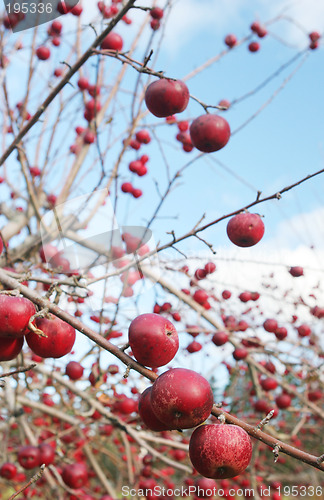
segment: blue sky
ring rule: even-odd
[[[160,213],[160,217],[152,227],[156,241],[169,241],[170,236],[165,233],[173,228],[178,237],[190,229],[206,212],[205,223],[242,207],[255,199],[257,190],[269,195],[313,172],[322,168],[324,155],[323,133],[324,99],[323,47],[310,52],[304,63],[279,93],[278,90],[299,64],[300,59],[283,71],[259,92],[221,113],[228,120],[233,131],[244,123],[277,92],[273,100],[254,120],[233,136],[222,151],[206,155],[187,169],[167,199]],[[315,0],[275,1],[256,0],[252,2],[237,0],[231,2],[216,0],[179,0],[174,3],[160,47],[159,32],[151,47],[158,56],[155,67],[172,77],[183,78],[207,60],[224,50],[224,37],[232,32],[240,39],[250,34],[249,26],[256,19],[263,23],[283,12],[298,24],[282,20],[268,26],[269,35],[260,41],[262,47],[258,53],[252,54],[247,50],[247,43],[230,51],[219,62],[187,81],[190,93],[209,104],[218,104],[220,99],[238,99],[256,87],[308,45],[308,33],[314,30],[324,31],[324,6]],[[323,177],[319,176],[288,193],[279,201],[272,201],[256,206],[255,211],[263,215],[266,229],[264,238],[255,251],[263,251],[266,256],[279,248],[293,250],[300,246],[323,248]],[[120,225],[143,224],[151,215],[158,202],[154,181],[158,179],[162,193],[167,185],[165,167],[159,145],[155,140],[140,149],[140,154],[146,153],[150,156],[148,176],[134,179],[134,184],[144,190],[143,197],[137,200],[119,195],[117,218]],[[164,149],[172,174],[196,156],[196,152],[185,154],[176,140],[177,126],[165,125],[163,120],[147,114],[142,123],[155,133]],[[81,96],[76,96],[67,103],[67,114],[55,168],[50,174],[51,184],[48,188],[58,192],[62,186],[61,175],[67,166],[66,153],[74,138],[73,128],[77,125],[86,125],[78,108],[81,104]],[[34,101],[48,90],[46,79],[70,51],[69,38],[78,21],[71,15],[60,18],[67,34],[67,43],[62,42],[62,50],[51,48],[53,57],[48,61],[37,64],[39,80],[34,86]],[[23,96],[21,81],[27,78],[28,48],[18,53],[7,76],[10,87],[10,98],[13,105]],[[244,258],[247,250],[234,248],[226,237],[226,220],[202,234],[217,249],[228,249]],[[144,13],[137,11],[130,14],[134,24],[127,26],[123,23],[115,29],[123,36],[125,51],[129,48]],[[87,47],[93,38],[93,31],[85,25],[97,14],[96,1],[89,0],[84,6],[82,21],[84,28],[83,47]],[[178,247],[187,252],[205,252],[206,246],[191,237]],[[179,118],[191,120],[205,111],[192,99],[187,109]],[[33,33],[33,29],[23,33],[8,35],[8,47],[22,37],[26,46]],[[149,27],[134,56],[141,60],[147,53],[146,42],[152,33]],[[117,124],[128,118],[130,102],[125,94],[124,110],[112,115]],[[127,164],[137,156],[131,149],[126,155],[120,180],[130,180]],[[134,87],[137,74],[130,69],[126,85],[130,93]],[[110,61],[106,85],[111,84],[110,71],[118,71],[121,63]],[[91,168],[80,188],[85,192],[91,183]],[[93,79],[95,71],[94,60],[86,67],[86,74]],[[107,157],[111,162],[121,147],[118,141]],[[39,28],[40,40],[44,40],[48,25]],[[99,142],[105,147],[107,134],[103,128]],[[89,156],[88,168],[97,154],[94,146]],[[148,77],[143,75],[141,84],[143,88],[148,84]],[[17,167],[12,154],[13,174]],[[231,173],[219,166],[219,160]],[[29,134],[37,136],[39,128]],[[72,95],[75,89],[71,88],[66,91]],[[33,152],[31,144],[30,149],[32,162]],[[140,5],[152,5],[147,1]],[[71,83],[76,84],[77,76]]]
[[[324,112],[323,87],[323,48],[311,52],[306,61],[284,88],[254,120],[232,138],[223,150],[204,157],[186,171],[181,185],[169,197],[161,213],[165,217],[178,216],[176,220],[160,219],[155,228],[164,237],[164,230],[175,229],[178,235],[189,229],[206,212],[206,221],[237,209],[253,200],[257,189],[268,195],[323,167],[323,128],[322,119]],[[222,97],[232,101],[252,90],[308,44],[307,32],[324,29],[323,6],[314,0],[276,1],[270,3],[263,0],[226,2],[217,0],[191,1],[177,0],[174,4],[161,45],[156,68],[173,77],[183,78],[198,66],[224,49],[223,39],[227,33],[235,33],[239,39],[250,33],[249,26],[257,18],[263,23],[276,16],[285,9],[286,15],[295,20],[304,30],[290,22],[281,20],[268,27],[270,35],[260,40],[262,50],[251,55],[246,43],[232,51],[208,69],[187,81],[190,92],[208,104],[217,104]],[[266,232],[264,241],[275,234],[279,224],[289,217],[319,209],[323,205],[322,187],[324,181],[319,177],[296,189],[279,202],[273,201],[259,206],[256,210],[265,216]],[[152,143],[140,152],[150,154],[149,176],[134,181],[145,193],[141,199],[127,202],[125,212],[121,209],[121,220],[136,223],[157,204],[151,177],[163,180],[164,169],[158,145]],[[222,113],[234,130],[250,118],[278,89],[297,65],[298,60],[259,92]],[[160,126],[162,120],[147,115],[145,119],[148,126],[160,124],[155,130],[161,140],[170,144],[166,151],[172,173],[197,153],[183,154],[175,139],[176,127]],[[122,23],[116,30],[124,36],[126,50],[144,13],[132,12],[133,24],[129,27]],[[63,57],[52,48],[53,59],[39,65],[40,77],[45,76]],[[186,111],[180,115],[181,119],[192,119],[204,112],[200,105],[192,100]],[[85,4],[84,23],[97,13],[96,2],[92,0]],[[76,19],[72,16],[61,17],[66,31],[74,26]],[[227,173],[217,165],[217,159],[234,172],[234,176]],[[145,57],[145,42],[136,51],[136,57]],[[227,240],[215,229],[221,245],[227,245]],[[11,82],[19,89],[19,80],[11,73]],[[294,48],[280,43],[274,36],[279,36]],[[25,53],[20,56],[21,67],[27,59]],[[89,33],[84,42],[85,48],[93,35]],[[136,75],[130,75],[129,80],[131,89]],[[158,37],[151,47],[157,50]],[[16,41],[20,35],[13,34],[11,40]],[[39,29],[41,33],[48,29],[45,25]],[[126,159],[135,159],[131,151]],[[226,223],[222,223],[222,235]],[[143,77],[144,86],[148,77]],[[125,165],[125,180],[128,174]]]

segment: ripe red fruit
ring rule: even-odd
[[[189,454],[191,462],[197,471],[204,476],[215,479],[232,478],[243,472],[249,464],[252,456],[252,447],[251,440],[247,432],[240,427],[235,425],[217,424],[211,425],[203,425],[195,429],[191,437],[189,445]]]
[[[143,193],[141,189],[135,188],[133,188],[131,192],[131,194],[132,194],[134,198],[138,198],[141,197]]]
[[[225,344],[228,340],[229,338],[228,334],[224,331],[219,331],[215,333],[212,338],[212,342],[217,346],[221,346]]]
[[[194,427],[200,424],[209,417],[213,403],[213,394],[210,386],[207,380],[195,371],[182,368],[176,368],[168,370],[158,377],[152,386],[151,399],[152,408],[157,418],[169,426],[169,429],[183,429]]]
[[[57,47],[60,46],[61,42],[60,38],[58,37],[53,37],[52,40],[52,45]]]
[[[231,131],[228,123],[222,116],[207,113],[198,117],[192,122],[189,130],[192,143],[199,151],[210,153],[221,149],[229,142]]]
[[[138,170],[144,165],[138,160],[134,160],[129,163],[129,170],[134,173],[138,173]]]
[[[193,296],[193,299],[198,303],[201,305],[203,305],[206,301],[208,298],[208,293],[203,290],[196,290]]]
[[[94,99],[94,98],[92,99],[86,103],[86,110],[91,113],[95,114],[95,112],[99,112],[101,108],[101,104],[99,100],[100,99]]]
[[[207,271],[206,273],[205,269],[198,269],[196,270],[194,275],[195,279],[200,280],[204,279],[207,275]]]
[[[20,449],[18,453],[18,461],[21,466],[25,469],[30,470],[28,469],[32,469],[41,465],[40,460],[40,451],[38,447],[28,445],[21,448]]]
[[[263,413],[267,413],[271,410],[269,410],[268,402],[264,400],[257,400],[254,405],[254,407],[255,411]]]
[[[93,132],[88,130],[84,135],[83,140],[85,144],[91,144],[95,142],[95,137],[96,137],[94,133]]]
[[[277,396],[275,400],[277,407],[281,409],[285,409],[289,407],[291,404],[291,398],[288,394],[284,393],[283,393],[278,396]]]
[[[258,243],[262,238],[264,234],[264,224],[261,218],[258,214],[253,214],[248,212],[244,212],[236,215],[230,219],[227,225],[227,234],[232,243],[238,246],[243,247],[249,247],[254,245]]]
[[[248,352],[246,348],[236,348],[233,352],[233,356],[235,360],[240,361],[238,360],[242,360],[246,358],[248,354]]]
[[[13,359],[18,356],[18,355],[21,351],[24,343],[24,338],[23,336],[18,338],[10,337],[0,337],[0,362],[3,361],[8,361]]]
[[[150,23],[150,25],[153,31],[157,31],[160,27],[160,21],[157,19],[152,19]]]
[[[150,14],[153,19],[157,19],[158,20],[162,19],[164,13],[162,9],[158,7],[155,7],[151,9]]]
[[[303,276],[304,272],[302,267],[300,266],[294,266],[289,269],[289,273],[294,277],[298,277]]]
[[[98,96],[100,95],[101,89],[99,85],[98,85],[92,84],[94,85],[89,85],[88,90],[89,95],[93,97]]]
[[[179,113],[185,110],[189,101],[189,91],[185,83],[179,80],[160,79],[150,84],[147,88],[145,94],[145,101],[147,107],[152,114],[158,117],[167,117],[176,113]]]
[[[305,337],[310,335],[311,333],[311,328],[306,324],[302,324],[297,328],[298,334],[301,337]]]
[[[268,33],[267,29],[265,27],[261,26],[260,26],[258,31],[257,32],[258,37],[260,38],[264,38]]]
[[[136,140],[141,143],[146,144],[150,143],[151,139],[150,135],[148,131],[143,129],[143,130],[138,131],[136,134]]]
[[[168,425],[162,422],[158,419],[153,411],[151,403],[151,393],[152,387],[148,387],[141,395],[138,402],[138,411],[141,418],[144,423],[150,430],[155,431],[161,431],[170,429]]]
[[[49,444],[45,443],[43,443],[38,446],[40,453],[40,465],[44,464],[47,466],[53,463],[55,458],[55,451],[53,447]]]
[[[321,37],[321,36],[318,32],[314,31],[309,34],[309,39],[310,37],[311,42],[316,43]]]
[[[173,359],[179,347],[179,341],[177,332],[174,326],[169,320],[158,314],[152,313],[138,315],[130,324],[128,333],[129,337],[129,343],[132,350],[133,354],[137,361],[145,366],[154,367],[164,366]]]
[[[83,366],[78,362],[76,361],[71,361],[67,364],[65,372],[67,376],[68,375],[71,380],[77,380],[81,378],[83,374],[84,370]]]
[[[231,104],[227,99],[223,99],[219,101],[218,105],[224,108],[224,111],[230,108]]]
[[[40,337],[37,333],[31,332],[26,337],[28,345],[34,353],[44,358],[59,358],[67,354],[72,350],[75,340],[76,335],[75,330],[72,326],[51,314],[50,313],[49,318],[36,318],[35,322],[35,326],[46,334],[48,337]]]
[[[72,15],[79,17],[81,14],[83,10],[83,9],[80,3],[78,3],[78,4],[73,7],[72,7],[70,11]]]
[[[36,49],[36,54],[39,60],[45,60],[49,59],[51,52],[50,54],[50,49],[44,46],[41,46]]]
[[[3,463],[0,469],[0,476],[6,478],[7,480],[11,480],[15,478],[17,472],[17,468],[16,465],[10,462]]]
[[[239,296],[240,301],[244,303],[245,303],[251,300],[252,298],[251,292],[247,291],[246,292],[242,292]]]
[[[115,405],[114,404],[114,409],[121,413],[125,415],[128,415],[132,413],[137,411],[138,407],[137,402],[131,398],[126,397],[121,400],[122,401],[117,401]]]
[[[288,329],[283,326],[280,326],[274,333],[278,340],[282,340],[286,338],[288,334],[287,330]]]
[[[264,379],[262,379],[260,384],[263,389],[268,392],[269,391],[276,389],[278,386],[278,382],[274,379],[269,377]]]
[[[233,34],[228,34],[225,38],[224,42],[229,48],[233,48],[236,44],[237,43],[237,39],[235,35]]]
[[[62,31],[62,27],[63,27],[61,22],[57,20],[54,20],[50,26],[51,35],[52,34],[60,35]]]
[[[68,3],[63,0],[62,0],[58,2],[57,9],[59,13],[63,15],[64,14],[68,14],[66,13],[70,12],[71,8],[68,4]]]
[[[132,192],[133,188],[132,184],[130,182],[126,182],[122,184],[121,187],[122,192],[127,193],[128,193]]]
[[[308,400],[312,402],[314,402],[320,400],[322,397],[322,393],[320,389],[315,389],[317,390],[310,390],[308,393]]]
[[[274,319],[268,319],[264,321],[263,326],[263,327],[267,332],[274,333],[276,332],[278,328],[278,324],[276,320]]]
[[[186,348],[189,353],[192,353],[200,351],[202,349],[202,345],[198,342],[194,340]]]
[[[0,295],[0,336],[22,337],[30,332],[27,328],[30,319],[36,312],[34,304],[29,300],[23,297],[16,297],[8,295]]]
[[[258,33],[259,30],[261,26],[259,22],[258,21],[254,21],[251,25],[250,27],[251,31],[255,32],[253,33]]]
[[[64,467],[62,474],[62,478],[66,485],[70,487],[75,489],[80,488],[84,486],[88,479],[87,467],[84,463],[80,462],[78,463],[69,464]]]
[[[248,50],[253,53],[258,51],[260,48],[260,44],[257,42],[251,42],[248,46]]]
[[[217,483],[212,479],[202,477],[195,479],[195,487],[197,492],[196,495],[198,498],[202,498],[204,499],[208,498],[213,497],[214,493],[215,490],[216,492]]]
[[[224,300],[228,300],[231,296],[231,292],[229,290],[225,290],[222,292],[222,296]]]
[[[82,90],[88,90],[89,86],[89,82],[87,78],[83,77],[82,77],[78,80],[77,84],[81,91]]]
[[[121,51],[123,47],[123,40],[121,36],[116,33],[112,32],[110,32],[104,39],[101,44],[101,49],[104,50],[110,50]]]
[[[213,262],[209,262],[205,264],[204,268],[207,274],[211,274],[216,271],[216,266]]]

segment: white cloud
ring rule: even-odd
[[[298,248],[307,254],[310,252],[313,257],[310,257],[313,261],[318,252],[322,252],[324,249],[324,208],[320,208],[309,212],[301,213],[283,221],[278,225],[277,230],[273,237],[268,243],[269,248]],[[314,251],[310,250],[313,246]]]

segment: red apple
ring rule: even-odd
[[[275,332],[274,332],[277,339],[279,340],[283,340],[287,337],[288,333],[287,329],[284,327],[278,327]]]
[[[251,42],[248,46],[248,50],[253,53],[258,52],[260,48],[260,44],[257,42]]]
[[[76,335],[75,330],[72,326],[51,314],[50,313],[49,318],[36,318],[35,322],[35,326],[42,331],[47,337],[41,336],[34,332],[32,332],[26,337],[28,345],[34,353],[44,358],[59,358],[67,354],[71,351],[74,344]]]
[[[198,342],[194,340],[186,348],[189,353],[192,353],[200,351],[202,349],[202,345]]]
[[[36,49],[36,54],[39,60],[45,60],[49,59],[51,52],[50,54],[50,49],[44,46],[41,46]]]
[[[10,462],[7,462],[3,463],[0,469],[0,476],[3,477],[8,480],[11,480],[15,478],[17,472],[17,468],[15,464]]]
[[[289,269],[289,273],[294,277],[299,277],[304,275],[303,267],[299,266],[294,266]]]
[[[65,466],[62,472],[62,478],[66,485],[70,487],[75,489],[80,488],[84,486],[88,479],[88,475],[87,468],[85,464],[81,462],[69,464]]]
[[[215,492],[217,491],[217,484],[214,479],[207,478],[203,477],[200,477],[195,480],[196,496],[196,497],[205,499],[208,498],[213,497]]]
[[[141,418],[144,423],[150,430],[154,431],[158,431],[169,430],[170,428],[168,425],[162,422],[158,419],[153,411],[151,403],[151,395],[152,387],[148,387],[141,395],[139,399],[138,406],[138,411]]]
[[[13,337],[0,337],[0,362],[3,361],[8,361],[13,359],[18,356],[18,355],[21,351],[24,343],[24,337],[15,338]]]
[[[123,40],[121,36],[116,33],[112,32],[110,32],[104,39],[101,43],[101,49],[104,50],[110,50],[121,51],[123,47]]]
[[[150,14],[153,19],[161,20],[164,14],[163,8],[155,7],[150,10]]]
[[[169,320],[158,314],[152,313],[138,315],[130,324],[128,333],[129,337],[129,343],[132,350],[133,354],[137,361],[145,366],[154,367],[163,366],[173,359],[179,347],[179,341],[177,332],[174,326]]]
[[[208,153],[220,150],[229,142],[231,132],[229,124],[224,118],[218,115],[208,113],[198,117],[191,123],[190,130],[190,135],[192,143],[197,149],[203,152],[208,152]]]
[[[171,80],[163,78],[152,83],[147,87],[145,94],[145,102],[148,109],[152,114],[158,117],[167,117],[176,113],[179,113],[185,110],[189,101],[189,91],[185,83],[179,80]]]
[[[23,297],[18,297],[7,295],[0,295],[0,336],[22,337],[30,332],[27,328],[30,318],[36,313],[36,309],[33,303],[29,300]]]
[[[24,446],[19,450],[18,455],[18,461],[21,466],[25,469],[30,470],[28,469],[32,469],[41,465],[40,460],[40,451],[38,447],[27,445],[28,446]]]
[[[247,349],[243,347],[244,348],[236,348],[233,352],[233,354],[232,354],[235,360],[237,361],[245,359],[247,357],[248,353]]]
[[[170,429],[177,429],[194,427],[202,423],[209,417],[213,403],[213,394],[210,386],[207,380],[195,371],[182,368],[176,368],[168,370],[158,377],[152,386],[151,399],[152,408],[157,418],[169,426]]]
[[[278,383],[274,378],[268,377],[269,378],[262,379],[260,383],[261,386],[266,392],[271,391],[277,388],[278,387]]]
[[[38,446],[40,453],[40,465],[44,464],[47,466],[53,463],[55,458],[55,450],[50,444],[46,443],[42,443]]]
[[[263,327],[267,332],[274,333],[277,331],[278,327],[278,325],[277,320],[273,319],[268,319],[264,321],[263,326]]]
[[[190,459],[195,469],[201,474],[206,477],[215,479],[232,478],[243,472],[249,464],[252,456],[252,446],[250,437],[245,430],[236,425],[218,424],[199,426],[192,434],[189,445],[189,453]]]
[[[311,334],[311,328],[306,324],[301,324],[297,329],[298,334],[300,337],[304,337],[312,335]]]
[[[281,409],[285,409],[289,407],[291,404],[291,398],[288,394],[284,393],[283,393],[278,396],[277,396],[275,400],[277,407]]]
[[[71,361],[66,365],[66,369],[65,371],[66,375],[68,375],[71,380],[77,380],[81,378],[83,374],[84,369],[82,365],[79,362],[75,361]]]
[[[218,331],[213,335],[212,340],[212,342],[217,346],[221,346],[225,344],[228,340],[229,338],[228,334],[224,331]]]
[[[264,234],[264,224],[261,218],[258,214],[253,214],[248,212],[244,212],[236,215],[230,219],[227,225],[227,234],[232,243],[240,247],[249,247],[254,245],[258,243],[262,238]]]
[[[229,34],[225,37],[224,41],[226,45],[230,48],[233,48],[237,43],[237,39],[235,35],[233,34]]]

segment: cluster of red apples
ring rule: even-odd
[[[256,35],[260,39],[262,39],[268,35],[268,32],[265,26],[258,21],[254,21],[251,25],[250,28],[253,34]],[[318,48],[321,35],[316,30],[308,34],[309,40],[309,49],[314,50]],[[238,43],[237,37],[233,34],[228,34],[224,40],[225,44],[231,49],[237,45]],[[252,53],[258,52],[261,47],[259,42],[254,40],[248,44],[248,50]]]
[[[216,479],[234,477],[244,471],[250,462],[252,454],[251,440],[245,430],[235,425],[213,424],[200,425],[207,420],[211,413],[213,405],[213,392],[207,380],[195,371],[182,368],[172,368],[163,373],[155,381],[152,386],[147,388],[140,396],[138,410],[143,421],[148,428],[154,431],[189,429],[196,427],[190,439],[189,448],[190,459],[195,469],[205,477]],[[138,315],[131,323],[129,327],[129,344],[137,361],[145,366],[155,368],[167,365],[175,356],[179,347],[178,334],[173,324],[167,319],[155,313]]]
[[[36,314],[36,309],[33,303],[29,300],[23,297],[13,296],[6,294],[0,294],[0,361],[8,361],[14,359],[21,352],[25,338],[28,345],[35,354],[44,358],[59,358],[71,352],[76,336],[75,329],[65,322],[51,314],[46,317],[34,317]]]

